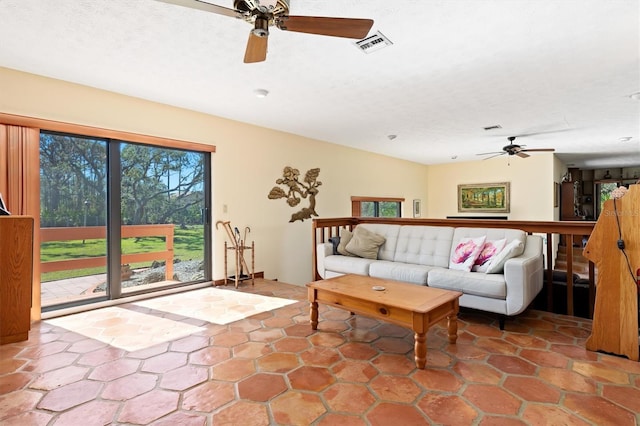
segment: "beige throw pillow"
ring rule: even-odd
[[[349,252],[360,257],[371,259],[377,259],[379,247],[387,240],[382,236],[368,230],[361,226],[357,226],[354,231],[351,240],[347,243],[345,248]]]
[[[337,248],[338,253],[342,255],[349,256],[355,256],[355,255],[347,251],[346,246],[351,240],[353,236],[352,232],[346,229],[342,229],[340,237],[340,241]]]

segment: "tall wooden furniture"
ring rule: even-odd
[[[595,263],[598,270],[595,308],[591,335],[586,342],[587,349],[623,355],[635,361],[639,361],[638,298],[637,276],[640,266],[640,185],[631,185],[628,193],[618,200],[607,200],[584,250],[584,256]],[[620,248],[619,240],[623,241],[624,249]]]
[[[33,251],[33,236],[34,218],[26,216],[0,216],[0,344],[10,343],[27,340],[30,327],[30,311],[32,303]]]
[[[574,182],[570,181],[561,183],[560,206],[560,220],[584,220],[576,214],[577,203],[576,202],[577,198],[579,195]]]

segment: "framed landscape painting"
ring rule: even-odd
[[[458,185],[458,212],[484,212],[507,213],[510,211],[510,187],[509,182],[504,182],[500,183],[472,184],[462,184]]]

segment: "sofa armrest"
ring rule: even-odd
[[[317,245],[316,252],[317,253],[316,258],[316,268],[319,275],[324,279],[326,278],[326,271],[324,265],[324,259],[328,256],[333,254],[333,245],[330,243],[321,243]]]
[[[543,242],[542,237],[534,235],[528,235],[526,241],[525,249],[523,254],[517,257],[507,260],[504,266],[504,275],[507,289],[506,308],[506,315],[516,315],[524,311],[534,299],[541,290],[543,286]]]

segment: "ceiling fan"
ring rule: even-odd
[[[156,0],[162,2],[205,11],[225,16],[241,19],[253,25],[254,29],[250,33],[245,53],[244,62],[249,63],[261,62],[266,59],[269,30],[269,26],[274,26],[282,30],[338,37],[361,39],[366,37],[373,24],[373,20],[369,19],[322,17],[306,16],[289,16],[289,0],[234,0],[234,9],[219,6],[202,0]]]
[[[519,145],[514,143],[516,136],[511,136],[506,139],[509,141],[509,145],[504,146],[500,152],[493,152],[477,154],[478,155],[492,155],[488,157],[484,160],[507,154],[510,156],[516,155],[523,158],[529,157],[528,152],[552,152],[555,150],[552,148],[530,149],[523,149],[524,145]]]

